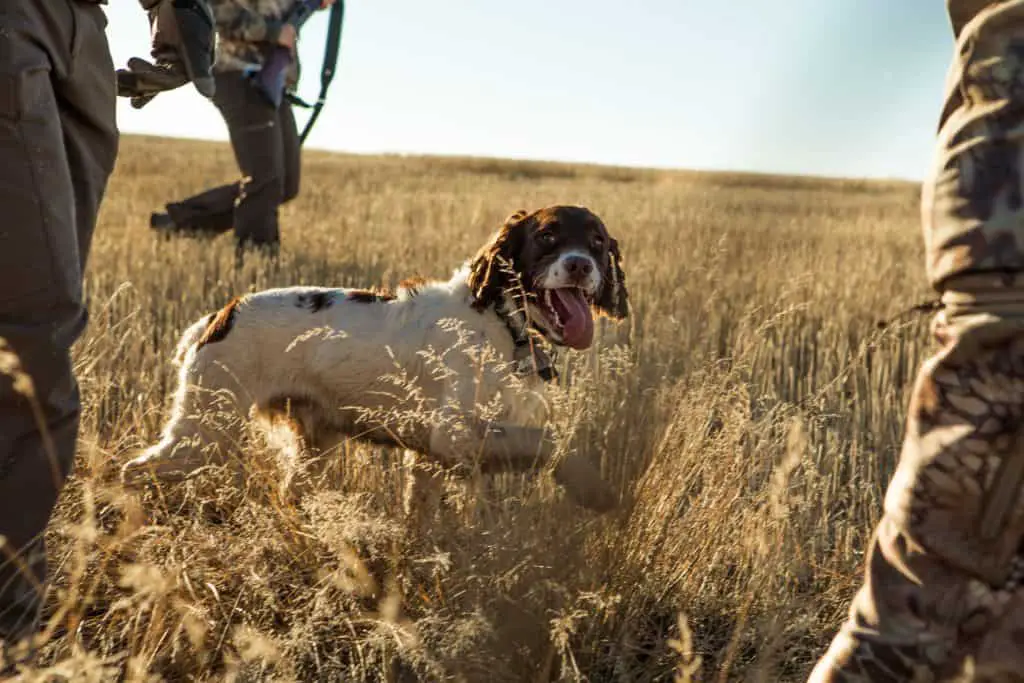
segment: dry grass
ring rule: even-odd
[[[285,253],[278,269],[256,262],[235,271],[230,240],[164,242],[148,234],[147,213],[165,201],[235,176],[229,148],[220,145],[126,138],[92,251],[88,282],[92,319],[75,355],[86,402],[79,463],[50,531],[55,576],[53,634],[44,651],[43,668],[87,680],[361,680],[536,681],[801,681],[843,617],[900,443],[907,388],[929,342],[921,319],[878,331],[874,322],[926,297],[915,188],[906,184],[647,171],[464,159],[359,158],[308,153],[302,194],[283,214]],[[630,326],[606,329],[596,351],[569,359],[572,380],[560,402],[575,444],[595,454],[624,499],[619,513],[599,518],[574,508],[546,478],[497,482],[498,500],[447,512],[430,537],[414,538],[402,523],[400,460],[388,449],[353,446],[345,454],[345,481],[296,505],[278,496],[273,461],[258,456],[242,491],[219,472],[139,497],[114,484],[118,464],[155,436],[168,401],[173,345],[186,324],[244,290],[288,284],[391,285],[413,273],[444,277],[515,209],[555,203],[584,203],[600,213],[622,244],[635,315]]]

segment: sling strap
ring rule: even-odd
[[[287,97],[292,105],[313,110],[310,117],[300,135],[300,144],[304,143],[312,129],[324,106],[329,87],[334,77],[340,49],[340,43],[344,14],[344,0],[336,0],[330,11],[326,43],[323,62],[321,70],[321,82],[320,91],[316,102],[312,104],[306,102],[290,92]]]

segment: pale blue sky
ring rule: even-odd
[[[354,152],[431,153],[564,160],[628,165],[920,179],[931,158],[931,147],[952,41],[941,2],[929,0],[642,0],[611,2],[604,0],[436,0],[348,0],[338,71],[325,109],[308,142],[308,147]],[[159,97],[139,112],[121,100],[118,113],[122,131],[226,140],[226,130],[216,110],[190,86]],[[110,45],[119,67],[132,55],[148,56],[148,24],[136,1],[114,0],[108,8]],[[309,21],[301,39],[304,98],[316,97],[327,12]],[[297,109],[301,125],[307,113]]]

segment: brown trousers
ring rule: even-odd
[[[239,246],[252,245],[276,247],[280,243],[278,208],[295,197],[299,191],[300,169],[300,142],[295,119],[290,105],[285,99],[278,108],[267,102],[251,84],[237,70],[215,73],[216,92],[214,102],[227,125],[232,146],[243,180],[216,187],[181,201],[167,204],[168,215],[182,231],[216,236],[233,228]]]
[[[53,445],[50,449],[37,427],[29,402],[7,376],[0,376],[0,533],[5,541],[0,551],[0,641],[10,641],[28,633],[37,622],[46,567],[42,536],[74,457],[80,407],[78,387],[71,368],[70,348],[86,326],[82,279],[97,215],[118,150],[114,70],[105,34],[106,18],[98,4],[72,0],[3,0],[0,4],[0,294],[0,335],[13,348],[31,379]]]
[[[940,350],[922,365],[913,389],[901,458],[886,495],[882,519],[871,539],[863,583],[838,634],[810,677],[811,682],[1024,681],[1024,263],[1024,0],[947,0],[956,42],[936,144],[935,165],[922,190],[922,213],[929,280],[942,295],[944,308],[932,325]]]

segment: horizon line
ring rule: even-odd
[[[387,149],[363,151],[357,151],[304,144],[303,151],[312,151],[322,154],[357,157],[397,157],[431,159],[461,159],[482,161],[519,162],[568,166],[579,166],[615,170],[716,175],[741,175],[765,178],[772,177],[805,180],[821,180],[837,182],[858,182],[921,185],[923,178],[873,175],[854,176],[841,174],[759,170],[723,167],[699,167],[660,165],[635,165],[573,159],[504,156],[486,155],[454,152],[450,153]],[[143,132],[121,131],[121,137],[147,138],[157,140],[207,143],[230,146],[229,140],[218,137],[178,135],[165,135]]]

